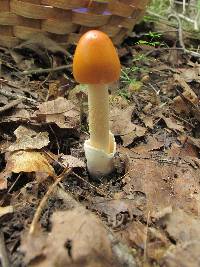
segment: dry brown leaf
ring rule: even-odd
[[[144,123],[147,128],[153,129],[154,125],[154,117],[152,116],[148,116],[144,114],[140,114],[140,118]]]
[[[56,100],[48,101],[43,103],[39,105],[39,110],[35,113],[37,118],[41,121],[44,121],[48,123],[53,123],[57,124],[60,128],[74,128],[78,126],[80,122],[80,113],[77,107],[70,101],[62,97],[58,97]]]
[[[198,102],[198,98],[194,91],[191,88],[186,82],[184,78],[183,78],[179,75],[178,74],[174,74],[174,80],[179,83],[179,86],[180,84],[183,90],[183,93],[182,93],[185,98],[189,101],[190,101],[194,104],[197,104]]]
[[[62,155],[61,158],[62,164],[63,164],[68,167],[71,168],[85,168],[86,166],[86,164],[81,160],[77,158],[70,155]]]
[[[170,237],[177,242],[182,243],[188,242],[196,240],[200,241],[200,222],[199,218],[194,216],[193,214],[189,214],[180,209],[177,209],[167,216],[164,222],[166,225],[166,229]]]
[[[145,196],[141,193],[141,195],[139,192],[129,196],[129,198],[111,200],[107,200],[100,198],[96,198],[92,205],[92,209],[93,209],[107,216],[109,225],[110,225],[115,228],[127,223],[128,221],[132,221],[133,220],[133,216],[139,216],[143,214],[146,204],[146,200]]]
[[[177,131],[184,132],[184,128],[183,126],[178,124],[176,120],[173,118],[168,118],[163,115],[161,115],[160,118],[162,118],[166,124],[167,127],[172,130]]]
[[[194,138],[189,136],[188,138],[188,142],[193,145],[199,149],[200,149],[200,138]]]
[[[167,252],[164,259],[164,263],[166,267],[199,267],[200,265],[200,252],[199,254],[200,242],[198,241],[192,241],[185,244],[177,246]]]
[[[195,82],[200,82],[200,65],[197,65],[192,68],[191,67],[186,69],[187,68],[181,69],[179,67],[178,71],[179,70],[181,74],[180,75],[186,82],[197,81]]]
[[[30,118],[31,116],[29,111],[24,109],[16,108],[15,109],[12,113],[12,114],[8,116],[4,116],[0,117],[0,122],[26,122],[30,121]]]
[[[36,260],[39,258],[43,256],[43,250],[45,246],[47,237],[47,233],[43,232],[41,228],[38,225],[33,234],[28,233],[30,232],[26,232],[22,235],[21,240],[21,242],[20,251],[24,253],[25,254],[24,261],[27,265],[27,266],[31,266],[29,264],[30,262],[34,262],[35,258]]]
[[[17,139],[15,143],[10,146],[7,150],[11,152],[19,150],[36,149],[40,149],[48,145],[49,143],[49,139],[48,132],[36,132],[33,130],[23,126],[19,126],[14,132],[15,135]]]
[[[0,174],[0,190],[8,189],[7,188],[7,184],[8,186],[7,181],[7,173],[4,171],[3,170]]]
[[[34,172],[36,173],[36,177],[39,181],[43,181],[45,179],[49,176],[54,176],[55,174],[53,167],[51,166],[46,158],[42,153],[33,151],[18,151],[11,153],[7,153],[6,158],[7,162],[6,167],[4,171],[4,175],[8,175],[13,172],[14,173],[18,173],[23,172],[30,173]]]
[[[13,206],[7,206],[3,207],[0,207],[0,218],[5,215],[11,213],[13,213],[14,210]]]
[[[100,220],[86,209],[85,209],[79,207],[72,210],[54,213],[52,217],[52,230],[48,237],[44,248],[41,252],[42,257],[38,260],[31,246],[29,247],[23,246],[26,254],[29,253],[29,259],[36,267],[64,267],[68,266],[75,267],[111,267],[112,255],[111,245],[108,238],[108,234]],[[30,258],[31,253],[34,257]]]
[[[144,136],[147,130],[147,129],[138,125],[132,123],[131,120],[132,114],[134,110],[134,106],[128,106],[127,108],[123,109],[116,107],[111,110],[111,115],[110,119],[111,129],[112,133],[121,137],[123,141],[124,146],[127,146],[131,144],[136,138]]]
[[[136,244],[139,248],[144,249],[146,237],[146,226],[140,222],[134,221],[127,227],[127,228],[117,232],[117,235],[123,243],[124,241],[128,246],[132,247]]]
[[[147,198],[147,209],[151,211],[152,214],[155,214],[170,206],[182,208],[187,211],[191,211],[195,214],[198,214],[199,210],[199,206],[200,202],[196,195],[200,191],[199,184],[199,167],[194,168],[188,162],[182,161],[178,158],[160,158],[160,162],[157,162],[156,159],[148,158],[144,158],[138,159],[138,154],[136,159],[134,153],[129,152],[130,164],[129,171],[125,176],[123,180],[125,184],[124,189],[127,194],[137,191],[143,192]],[[127,152],[128,155],[128,149]]]
[[[198,157],[198,152],[195,146],[192,145],[188,143],[185,144],[180,146],[176,144],[172,144],[172,146],[167,150],[166,151],[167,155],[170,157],[177,157],[177,156],[181,158],[188,157]]]
[[[156,137],[148,136],[147,138],[147,142],[148,143],[144,144],[143,143],[137,146],[132,149],[131,150],[135,152],[140,154],[144,154],[152,151],[161,149],[164,145],[164,141],[160,141],[155,138]]]
[[[148,258],[158,261],[163,257],[166,251],[169,246],[169,242],[168,240],[162,232],[154,228],[152,228],[148,226],[147,230],[147,226],[138,221],[133,221],[127,228],[117,232],[117,236],[122,242],[127,244],[131,248],[136,246],[144,250],[144,249],[146,245],[146,251]]]

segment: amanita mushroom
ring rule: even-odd
[[[91,30],[84,34],[80,39],[76,48],[73,64],[73,75],[77,82],[88,85],[88,95],[89,117],[89,125],[90,139],[85,142],[84,146],[89,173],[94,177],[104,176],[110,173],[113,169],[113,158],[116,146],[113,135],[109,130],[109,97],[108,88],[109,84],[118,80],[119,79],[121,67],[117,52],[111,40],[105,33],[95,30]]]

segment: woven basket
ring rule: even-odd
[[[135,24],[143,15],[149,0],[0,0],[0,45],[6,47],[14,47],[24,40],[28,39],[36,33],[44,33],[54,40],[64,46],[77,43],[82,33],[83,33],[90,29],[98,29],[103,31],[108,34],[116,45],[121,43],[126,36],[133,28]]]

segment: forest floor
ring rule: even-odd
[[[88,137],[87,112],[87,91],[84,85],[76,85],[71,72],[73,49],[67,52],[53,41],[41,36],[35,41],[26,42],[11,51],[5,48],[0,48],[0,173],[0,178],[0,258],[2,267],[37,266],[59,267],[72,266],[81,267],[142,266],[199,267],[200,227],[200,109],[199,105],[200,91],[200,60],[189,53],[185,53],[178,46],[176,38],[170,40],[161,35],[147,31],[137,36],[129,37],[118,49],[123,68],[119,84],[112,85],[110,89],[110,118],[111,130],[115,136],[117,144],[117,153],[115,157],[115,171],[108,177],[94,181],[88,176],[83,148],[83,143]]]

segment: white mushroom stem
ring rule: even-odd
[[[90,141],[90,145],[98,149],[102,150],[106,153],[110,153],[109,134],[109,101],[108,86],[106,85],[98,85],[94,84],[92,85],[88,85],[88,95],[89,117],[89,123]]]

